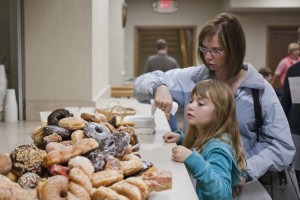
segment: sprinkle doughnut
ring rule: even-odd
[[[10,157],[12,161],[12,172],[18,176],[20,176],[27,172],[32,172],[41,175],[43,170],[43,158],[46,154],[47,153],[43,150],[39,149],[33,144],[29,145],[22,145],[16,148],[11,152]]]
[[[48,120],[47,124],[50,125],[57,125],[58,127],[58,122],[62,119],[68,117],[73,117],[74,115],[69,111],[65,109],[56,109],[58,110],[54,110],[48,117]]]
[[[22,188],[27,189],[32,189],[36,188],[38,183],[41,179],[41,177],[34,173],[28,172],[24,174],[20,177],[19,176],[18,183]]]
[[[78,129],[83,129],[85,125],[85,121],[81,118],[71,117],[65,117],[67,118],[62,118],[64,119],[59,120],[58,124],[59,126],[71,131],[80,130]]]
[[[86,154],[84,156],[89,159],[94,167],[95,172],[99,171],[103,169],[107,161],[106,160],[105,156],[101,150],[101,149],[97,148],[99,149],[97,149]]]
[[[68,183],[69,181],[67,177],[59,175],[57,175],[49,178],[44,184],[38,185],[39,198],[45,200],[65,200],[67,196],[68,188]]]
[[[43,129],[43,133],[46,135],[50,135],[54,133],[58,134],[59,135],[63,138],[67,138],[71,136],[71,132],[68,130],[64,128],[54,125],[47,125],[49,126],[44,126]]]
[[[81,118],[89,122],[92,122],[101,123],[101,119],[96,115],[89,113],[81,113]]]

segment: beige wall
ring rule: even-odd
[[[172,14],[161,14],[155,13],[152,9],[152,5],[151,1],[127,0],[128,8],[128,23],[125,32],[125,61],[126,77],[133,77],[134,71],[134,26],[172,26],[191,25],[197,26],[197,32],[199,33],[203,24],[213,16],[221,12],[225,11],[224,7],[231,10],[236,10],[236,7],[240,6],[240,9],[245,10],[245,6],[245,5],[236,5],[236,1],[231,0],[231,2],[234,7],[225,6],[226,1],[220,0],[211,1],[203,0],[189,0],[179,1],[179,11]],[[247,44],[246,56],[245,61],[253,64],[257,69],[266,65],[266,33],[268,25],[300,25],[300,12],[292,11],[294,12],[277,12],[270,10],[270,6],[267,8],[268,12],[262,12],[261,8],[266,9],[267,5],[263,4],[258,10],[257,2],[254,7],[254,5],[248,3],[246,6],[251,7],[245,12],[235,12],[238,16],[241,22],[245,32]]]
[[[108,0],[64,0],[66,1],[57,0],[45,1],[35,0],[24,1],[25,53],[25,63],[26,71],[25,75],[26,97],[26,112],[27,120],[38,119],[38,111],[43,110],[51,110],[62,107],[69,106],[95,106],[98,100],[101,96],[105,97],[109,96],[108,69],[109,64],[108,47],[109,35],[108,31],[104,31],[109,29],[108,12]]]

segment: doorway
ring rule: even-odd
[[[156,54],[156,50],[155,45],[157,39],[162,38],[166,40],[168,44],[168,54],[176,59],[180,67],[186,67],[196,65],[196,26],[165,27],[141,26],[136,26],[135,29],[135,39],[134,62],[134,73],[135,77],[136,77],[144,73],[144,65],[147,59],[151,55]]]
[[[288,55],[287,48],[288,50],[288,45],[293,42],[297,42],[298,37],[297,32],[299,26],[268,26],[267,29],[267,65],[272,71],[274,75],[274,73],[276,69],[278,64],[281,60],[282,59]],[[275,83],[274,88],[277,89],[281,89],[281,86],[279,81]]]

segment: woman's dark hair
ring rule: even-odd
[[[204,26],[201,31],[198,38],[198,45],[202,47],[204,39],[212,39],[216,35],[217,35],[221,43],[224,47],[226,58],[226,65],[231,69],[228,69],[227,79],[234,76],[238,74],[243,67],[244,60],[246,48],[245,36],[241,25],[236,16],[230,13],[222,13],[217,15]],[[204,55],[201,51],[198,50],[198,55],[203,63],[207,66],[207,63],[205,62]]]

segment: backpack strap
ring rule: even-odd
[[[253,100],[254,104],[255,118],[255,131],[257,135],[257,142],[259,142],[259,139],[261,135],[260,136],[261,132],[261,128],[263,124],[262,115],[261,106],[259,100],[259,90],[257,89],[251,89],[252,91]]]

